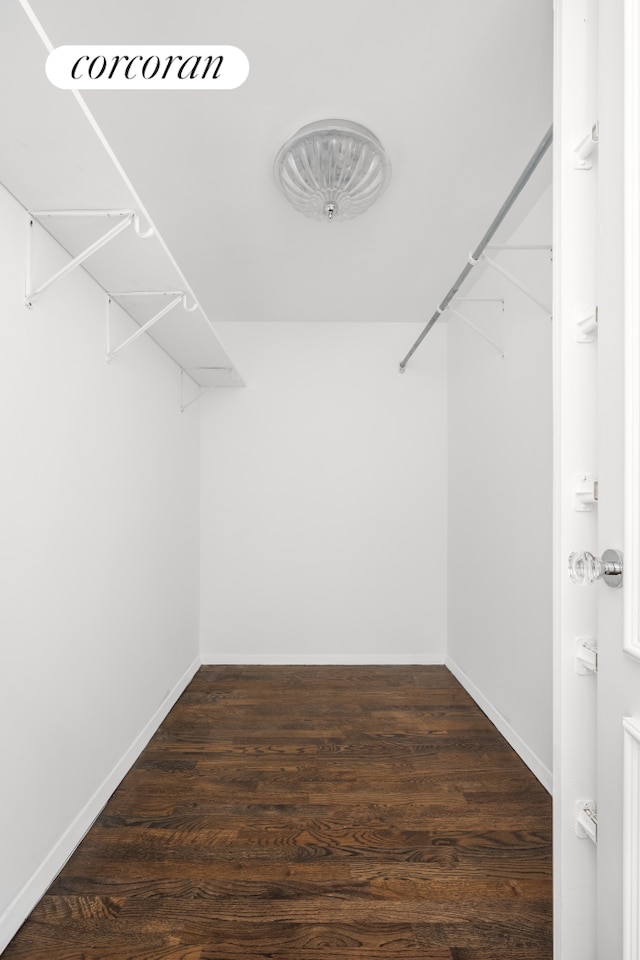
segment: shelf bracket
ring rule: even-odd
[[[223,371],[227,373],[233,373],[233,368],[228,366],[201,366],[203,367],[185,368],[181,368],[180,387],[181,400],[180,405],[181,412],[184,412],[186,409],[197,401],[214,386],[213,384],[205,387],[196,383],[198,390],[195,396],[185,402],[184,383],[184,376],[185,374],[193,380],[191,374],[201,370],[210,371]]]
[[[29,213],[27,239],[25,290],[25,305],[31,308],[38,297],[57,280],[62,279],[131,225],[139,237],[147,238],[153,235],[154,231],[152,227],[145,231],[141,230],[138,216],[134,211],[122,210],[54,210],[52,211],[33,211]],[[46,217],[94,217],[117,218],[118,222],[100,237],[37,288],[32,289],[32,233],[34,221]]]
[[[106,315],[106,333],[107,345],[106,360],[109,364],[113,357],[124,348],[132,343],[145,333],[176,306],[180,303],[185,304],[186,296],[182,291],[176,291],[172,300],[141,326],[134,333],[113,349],[111,349],[110,316],[110,305],[115,294],[107,296]],[[116,296],[131,296],[148,295],[152,292],[121,293]],[[169,295],[161,291],[157,293],[158,296]]]
[[[466,302],[496,303],[500,304],[502,312],[504,312],[504,298],[486,297],[469,297],[457,296],[452,298],[451,302],[455,303]]]
[[[464,322],[468,326],[479,336],[488,343],[490,344],[493,349],[497,351],[501,359],[504,359],[504,351],[498,344],[489,337],[477,326],[460,312],[449,304],[447,309],[454,315]]]
[[[504,250],[527,251],[546,251],[552,253],[552,244],[506,244],[489,244],[484,248],[487,250]]]
[[[547,316],[551,317],[552,312],[550,308],[526,287],[511,273],[493,259],[483,254],[482,259],[490,266],[507,279],[523,293],[544,311]]]

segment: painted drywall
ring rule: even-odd
[[[6,191],[0,189],[0,250],[2,449],[0,657],[1,770],[0,951],[47,886],[198,662],[198,576],[199,444],[197,407],[179,413],[179,369],[148,337],[139,339],[107,366],[105,362],[105,294],[80,268],[50,288],[29,311],[24,305],[26,213]],[[35,226],[34,261],[35,282],[41,282],[68,258],[47,234]],[[131,330],[131,321],[116,308],[114,337]]]
[[[446,513],[447,491],[446,330],[438,329],[406,375],[399,375],[398,364],[421,329],[414,324],[328,323],[297,324],[262,322],[220,324],[220,334],[249,383],[245,390],[212,392],[202,403],[201,616],[201,653],[203,662],[322,663],[444,662],[446,633]]]
[[[449,469],[448,642],[447,663],[546,786],[551,787],[552,749],[552,368],[551,364],[552,330],[549,316],[508,281],[485,266],[466,296],[504,298],[504,312],[498,303],[460,303],[460,309],[504,349],[504,359],[455,316],[448,321]],[[503,251],[492,256],[551,307],[551,265],[549,252]],[[551,243],[551,192],[548,188],[508,242],[517,243]]]

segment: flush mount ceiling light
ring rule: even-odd
[[[274,167],[276,178],[285,196],[295,208],[307,216],[320,220],[332,221],[352,218],[366,211],[385,190],[391,176],[391,165],[381,143],[373,133],[362,125],[344,120],[323,120],[305,126],[283,145],[276,157]]]

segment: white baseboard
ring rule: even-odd
[[[357,654],[319,654],[311,653],[303,655],[275,654],[266,655],[256,654],[247,657],[236,653],[232,654],[217,651],[201,654],[202,665],[237,665],[242,666],[253,665],[264,666],[333,665],[337,666],[348,665],[443,665],[443,657],[438,655],[416,657],[416,653],[367,655]]]
[[[553,777],[552,773],[498,711],[464,672],[448,655],[445,660],[445,665],[470,695],[545,788],[551,795],[553,791]]]
[[[46,891],[90,828],[113,793],[200,667],[200,659],[196,658],[184,673],[125,753],[75,818],[36,871],[5,910],[0,918],[0,954],[2,953]]]

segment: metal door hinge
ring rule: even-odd
[[[597,642],[590,637],[578,637],[575,642],[576,646],[575,655],[575,669],[577,674],[582,675],[588,675],[597,673],[598,669],[598,653]]]
[[[583,343],[587,343],[595,341],[598,328],[598,305],[589,305],[591,306],[581,308],[578,312],[576,322],[576,341]]]
[[[574,510],[578,512],[583,512],[592,511],[595,505],[598,501],[598,481],[590,474],[579,473],[573,475]]]
[[[588,133],[577,143],[574,149],[574,165],[575,169],[584,170],[589,170],[593,167],[591,157],[599,141],[599,123],[597,120],[592,126]]]
[[[597,844],[597,830],[598,824],[596,806],[595,801],[590,800],[586,801],[578,801],[576,804],[576,836],[581,839],[588,838],[595,844]]]

